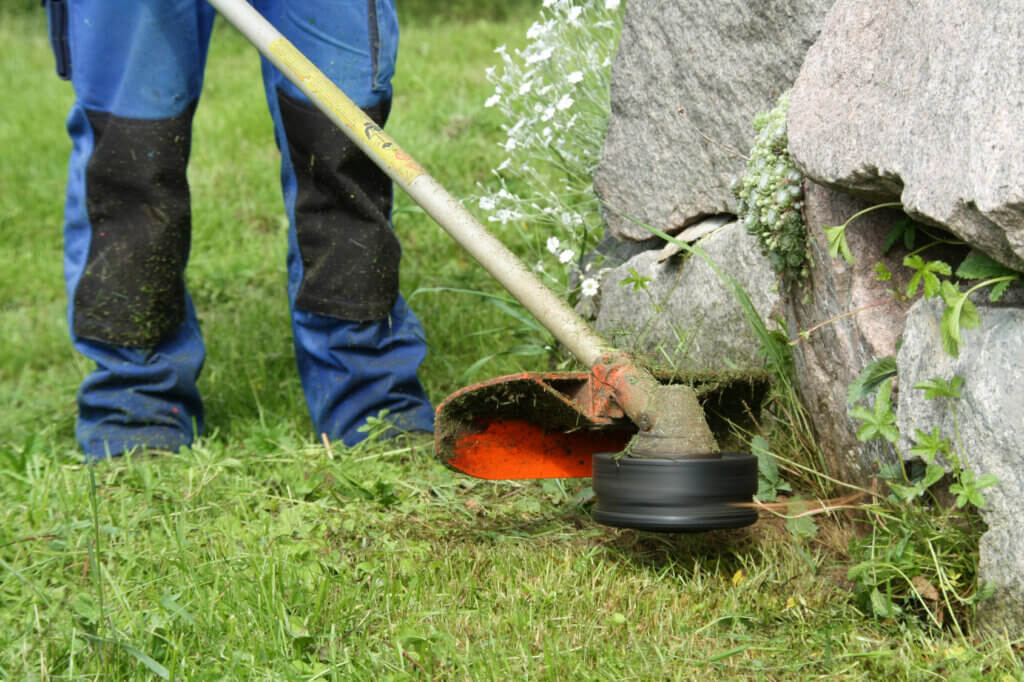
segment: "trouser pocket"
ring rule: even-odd
[[[68,9],[66,0],[43,0],[47,13],[48,29],[50,42],[55,59],[55,66],[57,75],[64,80],[69,80],[71,76],[71,58],[68,37]]]

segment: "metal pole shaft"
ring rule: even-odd
[[[419,205],[579,360],[591,368],[611,349],[567,303],[552,293],[513,253],[491,234],[409,155],[267,21],[244,0],[208,0],[235,27]]]

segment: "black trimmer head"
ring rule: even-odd
[[[612,526],[662,532],[694,532],[747,526],[757,521],[757,510],[748,506],[757,488],[757,460],[753,455],[742,453],[722,453],[717,457],[677,459],[630,457],[617,453],[599,453],[593,457],[593,487],[597,501],[592,515],[597,522]]]

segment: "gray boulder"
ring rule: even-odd
[[[791,87],[805,54],[816,37],[832,0],[692,0],[650,0],[628,3],[619,48],[612,68],[611,117],[602,160],[595,177],[595,188],[604,205],[609,233],[619,239],[644,240],[650,235],[627,216],[672,233],[710,214],[735,213],[735,200],[728,187],[745,166],[744,156],[753,141],[752,119],[757,112],[772,108],[780,94]]]
[[[965,343],[958,359],[944,353],[940,332],[942,305],[937,301],[921,301],[910,310],[898,359],[900,392],[898,404],[898,424],[902,436],[901,451],[908,454],[916,428],[928,433],[938,426],[940,434],[950,437],[958,430],[969,467],[979,475],[991,472],[999,478],[997,486],[982,490],[988,501],[981,514],[988,527],[980,542],[980,578],[996,587],[995,596],[982,604],[977,623],[985,629],[1018,633],[1024,625],[1024,544],[1020,528],[1024,505],[1024,355],[1024,307],[977,302],[982,327],[964,332]],[[962,398],[952,403],[946,399],[926,400],[922,391],[911,389],[915,383],[936,377],[948,380],[955,376],[963,377]]]
[[[703,259],[693,256],[685,258],[670,250],[643,252],[603,276],[595,328],[618,347],[646,356],[655,364],[683,371],[702,370],[754,369],[764,366],[758,354],[759,342],[753,334],[733,294]],[[779,300],[774,277],[756,242],[738,223],[733,222],[704,237],[699,243],[713,262],[730,275],[746,290],[762,319],[771,319]],[[627,283],[636,278],[631,271],[648,280],[643,287]]]
[[[1019,0],[972,2],[881,0],[838,0],[827,15],[821,37],[810,50],[791,94],[788,121],[790,152],[797,165],[818,182],[874,201],[900,200],[908,213],[924,222],[945,227],[1009,267],[1024,270],[1024,4]]]
[[[856,439],[857,426],[849,416],[847,388],[871,361],[896,354],[896,347],[910,303],[896,300],[890,290],[904,290],[912,272],[901,265],[904,252],[896,248],[887,255],[881,252],[885,238],[895,222],[906,216],[895,210],[878,210],[856,220],[847,230],[847,240],[857,263],[853,265],[830,257],[823,227],[842,223],[869,204],[809,182],[805,184],[805,214],[812,265],[806,291],[795,291],[784,299],[789,333],[797,338],[800,332],[811,332],[793,347],[798,387],[832,476],[867,487],[883,461],[896,459],[894,450],[887,444],[878,440],[865,444]],[[880,282],[872,268],[881,261],[893,275],[892,281]]]

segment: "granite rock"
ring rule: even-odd
[[[957,359],[944,352],[941,339],[942,301],[920,301],[910,310],[898,359],[900,393],[898,403],[898,424],[901,434],[901,451],[906,455],[914,443],[916,429],[929,434],[936,427],[941,435],[952,438],[958,431],[967,465],[978,475],[993,474],[999,479],[995,486],[983,490],[987,503],[981,512],[987,528],[980,542],[979,578],[997,588],[993,598],[980,604],[977,624],[984,629],[1017,633],[1024,627],[1024,544],[1020,530],[1024,504],[1024,324],[1024,306],[976,301],[981,321],[980,329],[964,331],[964,345]],[[937,377],[950,380],[955,376],[964,378],[960,400],[939,399],[927,400],[923,392],[912,388],[916,383]]]
[[[735,213],[735,202],[728,185],[745,169],[745,154],[754,140],[752,120],[756,113],[773,107],[780,94],[791,87],[807,50],[816,38],[831,0],[766,0],[754,3],[743,0],[650,0],[628,3],[618,51],[612,69],[610,122],[602,160],[595,176],[595,188],[603,203],[609,233],[620,240],[644,240],[650,235],[630,218],[673,233],[712,214]]]
[[[947,229],[1011,268],[1024,270],[1024,7],[1019,0],[957,3],[944,0],[837,0],[827,15],[821,35],[808,54],[791,93],[788,117],[789,152],[796,163],[814,181],[876,202],[898,200],[914,219]]]

